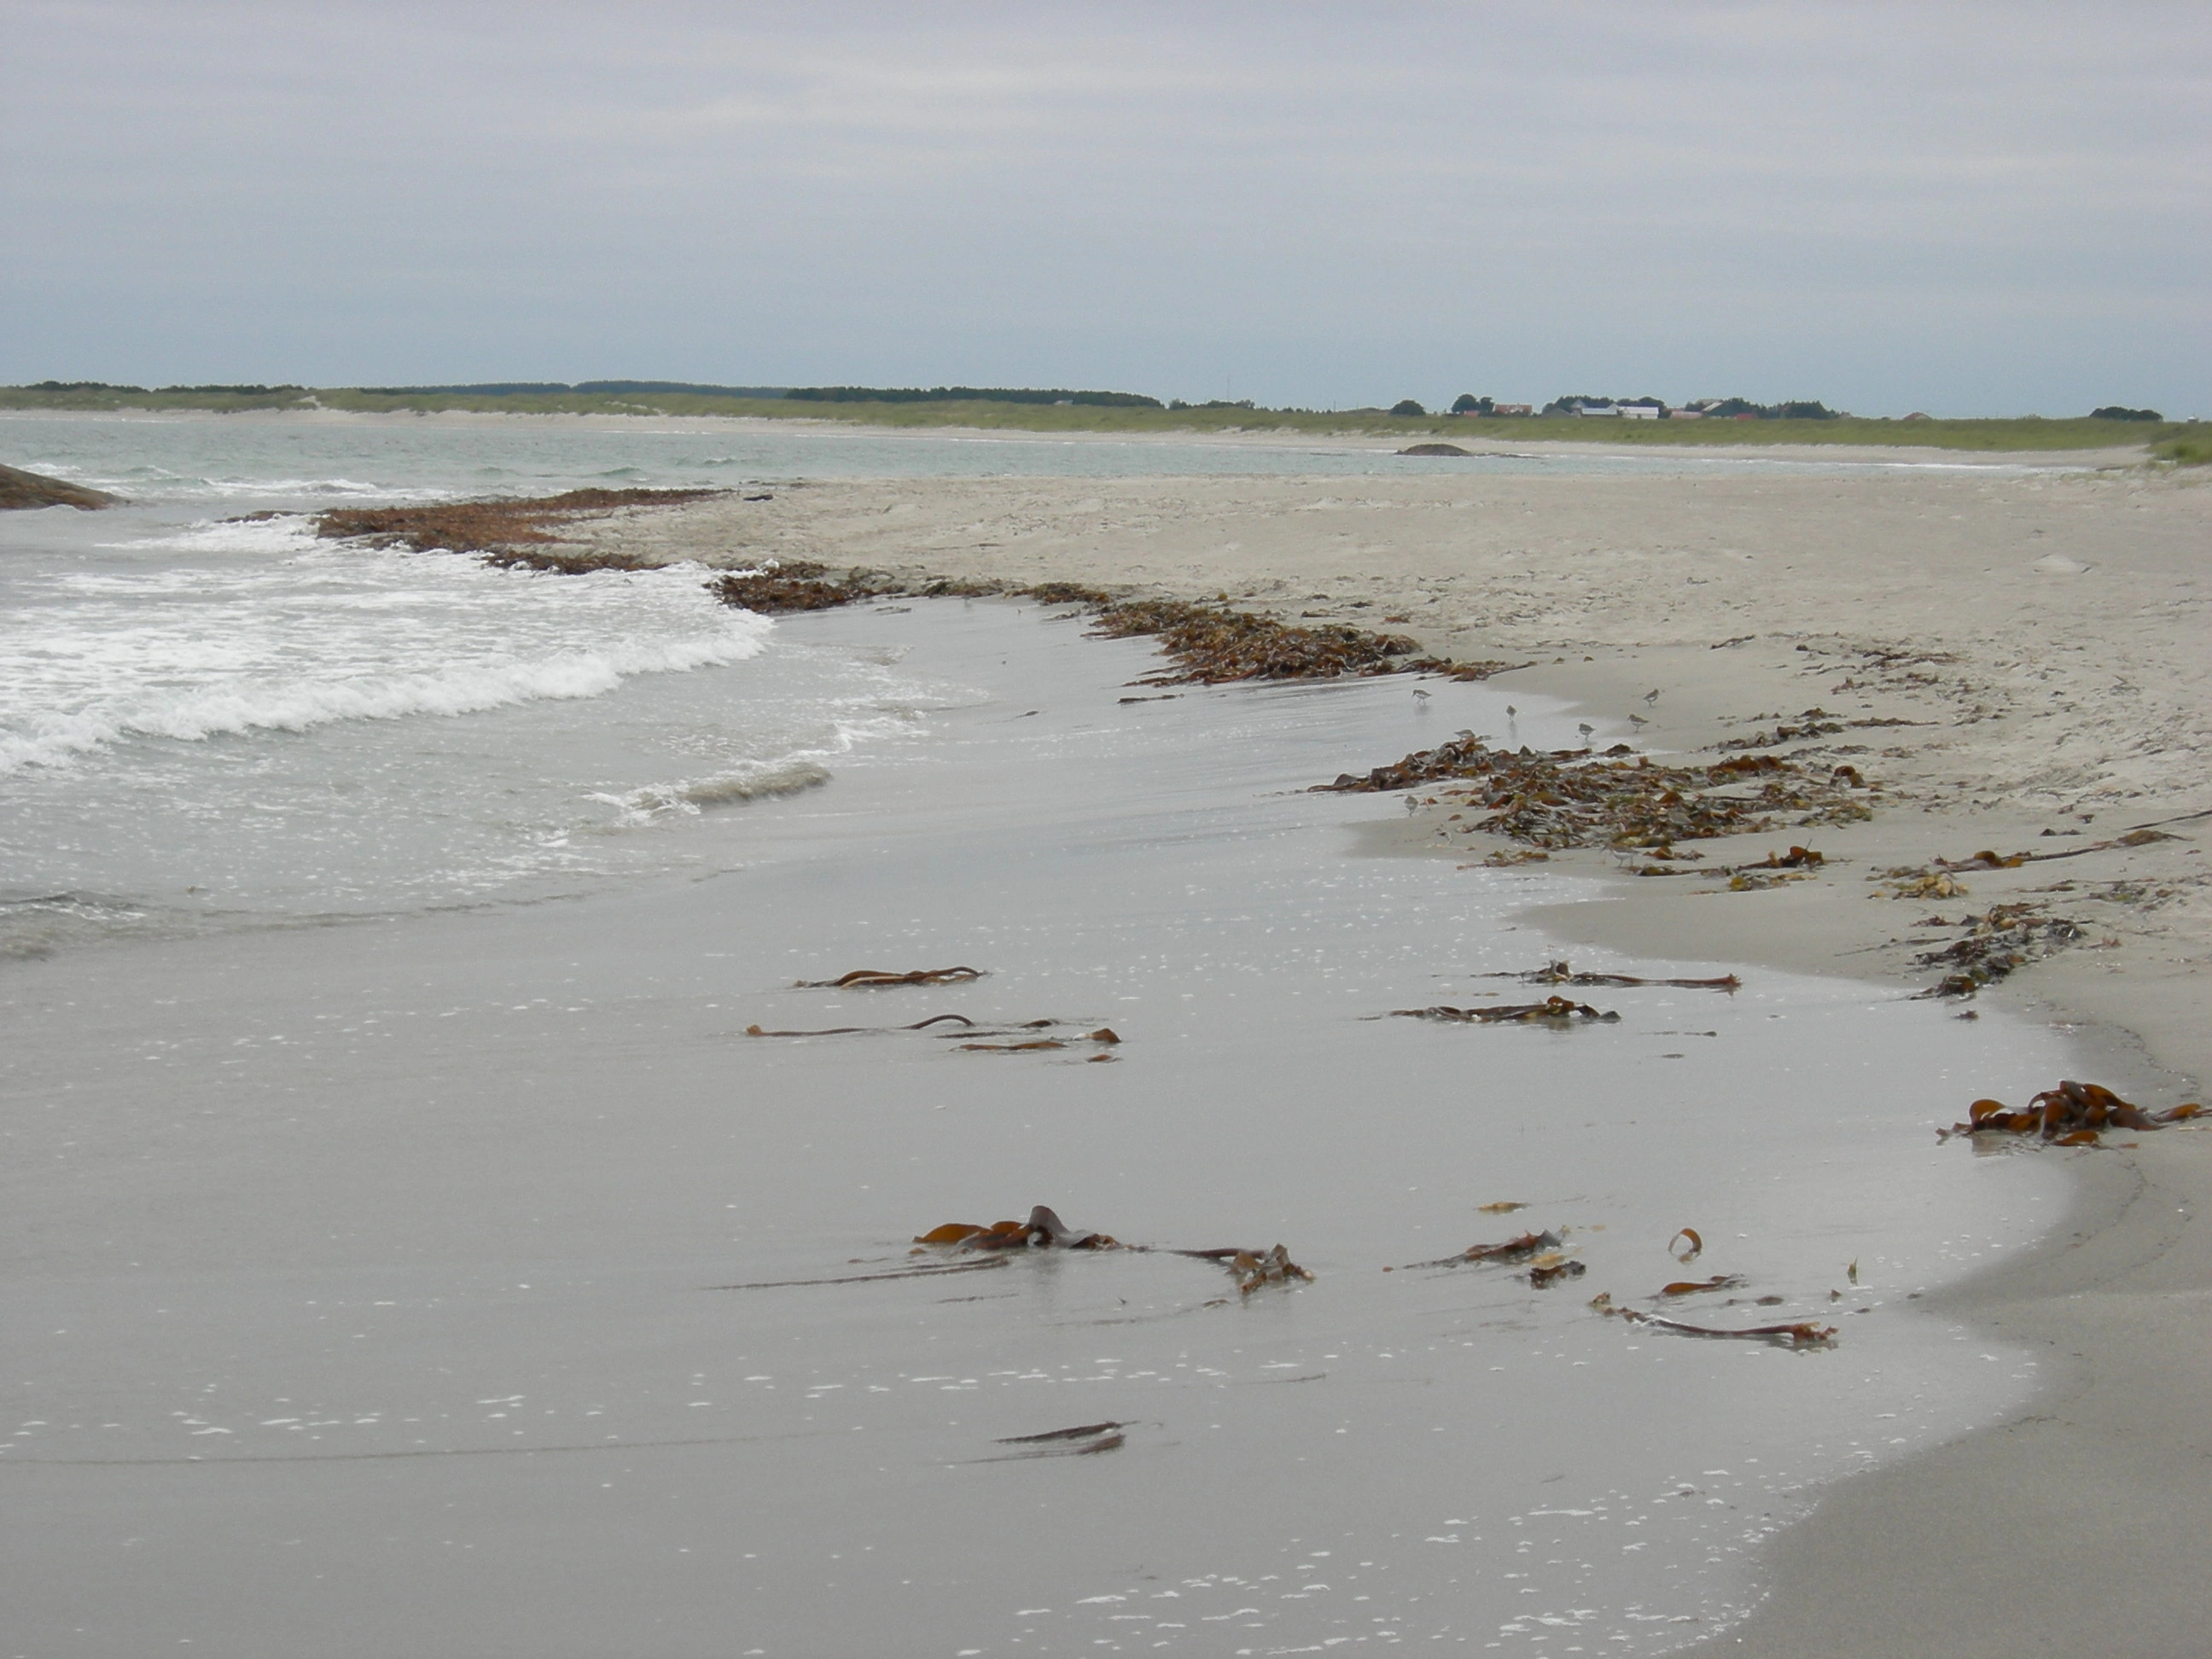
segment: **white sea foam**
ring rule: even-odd
[[[336,721],[465,714],[532,701],[600,696],[631,678],[732,664],[758,653],[774,623],[714,603],[691,568],[539,577],[495,570],[449,556],[340,549],[314,540],[296,518],[254,522],[194,526],[173,536],[120,544],[118,550],[203,556],[58,572],[1,617],[17,647],[0,672],[0,773],[65,763],[128,737],[195,740],[253,731],[301,731]]]

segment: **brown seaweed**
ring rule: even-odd
[[[1669,977],[1649,978],[1620,974],[1574,971],[1568,962],[1561,959],[1538,969],[1516,973],[1500,972],[1484,975],[1479,977],[1514,979],[1524,983],[1587,987],[1656,987],[1719,990],[1731,993],[1741,988],[1741,979],[1733,974],[1708,978]]]
[[[1005,1266],[1004,1259],[986,1259],[904,1267],[871,1273],[781,1281],[764,1281],[710,1286],[714,1290],[746,1290],[848,1285],[939,1276]]]
[[[1027,1435],[1001,1437],[995,1443],[1013,1445],[1041,1443],[1092,1438],[1132,1425],[1128,1421],[1107,1421]]]
[[[2097,1146],[2102,1133],[2109,1130],[2153,1131],[2205,1115],[2205,1107],[2195,1103],[2177,1105],[2162,1112],[2147,1110],[2126,1101],[2106,1086],[2068,1079],[2033,1097],[2025,1108],[2014,1109],[1990,1098],[1972,1102],[1968,1120],[1937,1132],[1941,1140],[1954,1136],[2002,1133],[2033,1137],[2045,1143],[2067,1146]]]
[[[1679,1297],[1741,1287],[1747,1282],[1741,1275],[1721,1274],[1703,1281],[1675,1281],[1662,1286],[1657,1295],[1667,1297]]]
[[[1844,729],[1844,724],[1824,709],[1817,707],[1804,711],[1795,724],[1778,721],[1771,732],[1756,732],[1746,737],[1726,740],[1712,745],[1715,749],[1726,751],[1765,749],[1838,733]]]
[[[1279,1243],[1266,1251],[1235,1246],[1198,1249],[1123,1244],[1109,1235],[1073,1231],[1048,1206],[1034,1206],[1027,1222],[1004,1220],[985,1225],[959,1222],[943,1224],[915,1238],[915,1254],[921,1255],[925,1246],[966,1251],[997,1252],[1020,1249],[1110,1249],[1176,1255],[1213,1262],[1228,1269],[1236,1279],[1241,1294],[1247,1295],[1266,1285],[1311,1281],[1315,1275],[1290,1259],[1285,1247]]]
[[[1700,1255],[1705,1246],[1701,1236],[1695,1229],[1686,1227],[1680,1230],[1668,1242],[1668,1251],[1680,1263],[1686,1264]],[[1686,1242],[1686,1249],[1677,1251],[1674,1247],[1677,1242]]]
[[[1247,1296],[1267,1285],[1312,1281],[1314,1274],[1289,1259],[1285,1247],[1279,1243],[1265,1252],[1237,1251],[1226,1264],[1236,1279],[1240,1295]]]
[[[1224,598],[1212,603],[1161,598],[1117,599],[1100,590],[1055,582],[1019,591],[1049,604],[1074,604],[1091,610],[1095,632],[1104,637],[1156,637],[1176,667],[1141,678],[1136,684],[1160,686],[1256,679],[1304,680],[1409,673],[1432,673],[1459,680],[1479,680],[1525,664],[1486,661],[1464,662],[1420,655],[1418,642],[1404,635],[1383,635],[1340,623],[1309,629],[1228,606]]]
[[[833,980],[795,982],[795,988],[871,988],[963,982],[984,977],[983,971],[965,965],[899,972],[866,969],[852,970]]]
[[[762,615],[813,611],[839,607],[875,595],[873,590],[856,584],[826,580],[821,566],[800,563],[766,565],[759,570],[726,574],[707,583],[708,589],[721,603]]]
[[[2117,836],[2059,851],[2047,852],[2031,851],[2002,855],[1987,848],[1961,860],[1936,860],[1936,868],[1949,871],[2017,868],[2031,863],[2065,860],[2110,850],[2135,848],[2164,841],[2181,839],[2161,830],[2160,824],[2190,821],[2212,815],[2200,812],[2165,819],[2132,830]]]
[[[998,1462],[1051,1457],[1093,1455],[1121,1448],[1126,1443],[1122,1431],[1133,1425],[1125,1421],[1108,1421],[1027,1435],[1000,1437],[994,1443],[1028,1449],[980,1461]]]
[[[1614,1306],[1609,1294],[1601,1293],[1589,1305],[1603,1314],[1673,1334],[1696,1338],[1760,1341],[1796,1350],[1823,1349],[1835,1346],[1838,1334],[1835,1328],[1807,1322],[1728,1328],[1688,1324],[1630,1307]]]
[[[1020,1248],[1054,1248],[1076,1249],[1109,1249],[1123,1248],[1109,1235],[1071,1230],[1049,1206],[1034,1206],[1026,1223],[1006,1220],[984,1225],[957,1222],[941,1224],[915,1238],[915,1245],[942,1245],[966,1249],[994,1250]]]
[[[963,1042],[957,1046],[963,1050],[999,1052],[1024,1052],[1064,1048],[1079,1041],[1117,1047],[1122,1041],[1110,1028],[1103,1027],[1076,1038],[1038,1037],[1022,1039],[1008,1042]],[[1048,1025],[1054,1022],[1032,1022],[1032,1027]],[[1095,1055],[1091,1058],[1106,1058],[1109,1056]]]
[[[1346,793],[1395,793],[1442,781],[1468,780],[1465,798],[1488,813],[1473,827],[1532,846],[1553,850],[1591,845],[1671,850],[1674,842],[1771,830],[1786,817],[1799,824],[1840,823],[1872,816],[1847,787],[1828,774],[1767,756],[1743,756],[1705,765],[1660,765],[1645,757],[1595,755],[1587,750],[1515,751],[1491,748],[1473,733],[1462,733],[1452,741],[1362,775],[1346,774],[1315,789]]]
[[[975,1023],[963,1015],[941,1014],[910,1024],[891,1027],[849,1027],[809,1030],[766,1030],[756,1024],[746,1027],[746,1036],[756,1037],[808,1037],[855,1034],[869,1034],[928,1030],[941,1024],[954,1023],[963,1028],[973,1028]]]
[[[1414,656],[1420,647],[1409,637],[1376,634],[1349,626],[1301,627],[1222,605],[1168,599],[1141,599],[1108,603],[1094,612],[1093,632],[1103,637],[1156,636],[1176,666],[1139,678],[1139,684],[1161,686],[1253,679],[1309,679],[1386,674],[1401,672],[1395,659]]]
[[[1530,1232],[1497,1243],[1469,1245],[1463,1252],[1444,1258],[1404,1265],[1409,1269],[1457,1267],[1468,1263],[1508,1265],[1529,1261],[1559,1249],[1562,1242],[1557,1232]]]
[[[1617,1023],[1621,1017],[1616,1011],[1599,1011],[1593,1006],[1556,995],[1539,1003],[1500,1006],[1488,1008],[1462,1008],[1442,1005],[1422,1009],[1390,1010],[1391,1017],[1415,1018],[1449,1023],[1484,1024],[1540,1024],[1563,1027],[1579,1023]]]
[[[1953,969],[1920,995],[1923,998],[1966,997],[2026,966],[2081,942],[2086,932],[2071,919],[2050,915],[2033,902],[2024,902],[1992,907],[1984,915],[1967,919],[1968,933],[1945,947],[1917,955],[1913,960],[1923,966],[1948,965]]]
[[[348,507],[328,510],[315,516],[315,532],[321,538],[357,540],[376,547],[404,546],[415,551],[441,550],[487,555],[491,562],[572,574],[599,568],[636,568],[641,561],[622,553],[580,551],[571,555],[533,554],[526,550],[558,541],[550,527],[628,507],[675,505],[724,494],[716,489],[584,489],[544,497],[480,500],[388,507]]]

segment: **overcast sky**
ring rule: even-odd
[[[0,380],[412,382],[640,377],[733,383],[1066,386],[1329,407],[1474,392],[1538,404],[1563,392],[1816,398],[1865,413],[2077,413],[2110,401],[2211,416],[2212,3],[1484,3],[744,4],[741,0],[246,3],[9,0],[0,87]]]

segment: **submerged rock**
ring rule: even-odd
[[[1414,445],[1401,450],[1397,453],[1407,456],[1467,457],[1473,453],[1454,444],[1443,442],[1431,442]]]

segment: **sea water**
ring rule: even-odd
[[[310,514],[336,505],[550,492],[580,486],[728,486],[806,477],[1389,474],[1432,470],[1438,463],[1358,445],[851,431],[742,422],[15,416],[0,417],[11,461],[124,495],[127,506],[91,515],[58,508],[0,520],[0,952],[38,952],[70,940],[551,896],[639,874],[694,853],[680,837],[630,835],[712,805],[818,782],[854,745],[915,736],[942,689],[919,687],[887,665],[780,642],[766,620],[716,605],[690,568],[566,578],[489,569],[468,559],[318,541]],[[1485,456],[1449,464],[1481,471],[1638,471],[1835,465],[1703,456]]]
[[[2063,1062],[2053,1036],[1852,984],[1747,971],[1741,991],[1590,990],[1620,1021],[1575,1030],[1437,1026],[1393,1011],[1542,994],[1504,978],[1553,954],[1513,911],[1589,891],[1557,877],[1347,854],[1353,830],[1395,804],[1305,788],[1466,728],[1565,745],[1576,711],[1468,684],[1133,689],[1155,659],[1035,605],[945,601],[764,623],[712,604],[692,571],[560,579],[315,544],[290,520],[227,526],[186,502],[9,527],[11,611],[48,629],[9,729],[44,748],[7,776],[24,958],[6,968],[11,1424],[0,1477],[44,1522],[17,1553],[20,1639],[62,1655],[194,1644],[234,1653],[1278,1653],[1419,1641],[1487,1651],[1660,1653],[1723,1626],[1757,1595],[1750,1552],[1824,1480],[1960,1431],[2025,1397],[2033,1364],[1910,1310],[1912,1294],[2032,1238],[2060,1202],[2047,1167],[1936,1145],[1927,1129],[1975,1094],[2039,1087]],[[1316,1279],[1244,1294],[1213,1264],[1161,1253],[1031,1254],[953,1279],[894,1278],[925,1227],[1022,1215],[1036,1202],[1139,1245],[1286,1247]],[[1597,1289],[1641,1309],[1673,1278],[1744,1277],[1677,1312],[1712,1324],[1815,1318],[1841,1341],[1813,1352],[1673,1337],[1589,1308]],[[1583,1274],[1543,1291],[1506,1268],[1420,1266],[1528,1228],[1554,1229]],[[357,455],[242,501],[300,506],[308,487],[447,489],[452,480]],[[852,969],[963,965],[987,976],[936,989],[803,988]],[[963,1049],[936,1014],[1073,1039],[1066,1049]],[[1075,1456],[1021,1437],[1110,1421],[1121,1443]],[[589,477],[584,441],[531,486]],[[1716,974],[1724,963],[1591,962],[1634,971]],[[1667,1248],[1684,1225],[1707,1244],[1689,1267]]]

